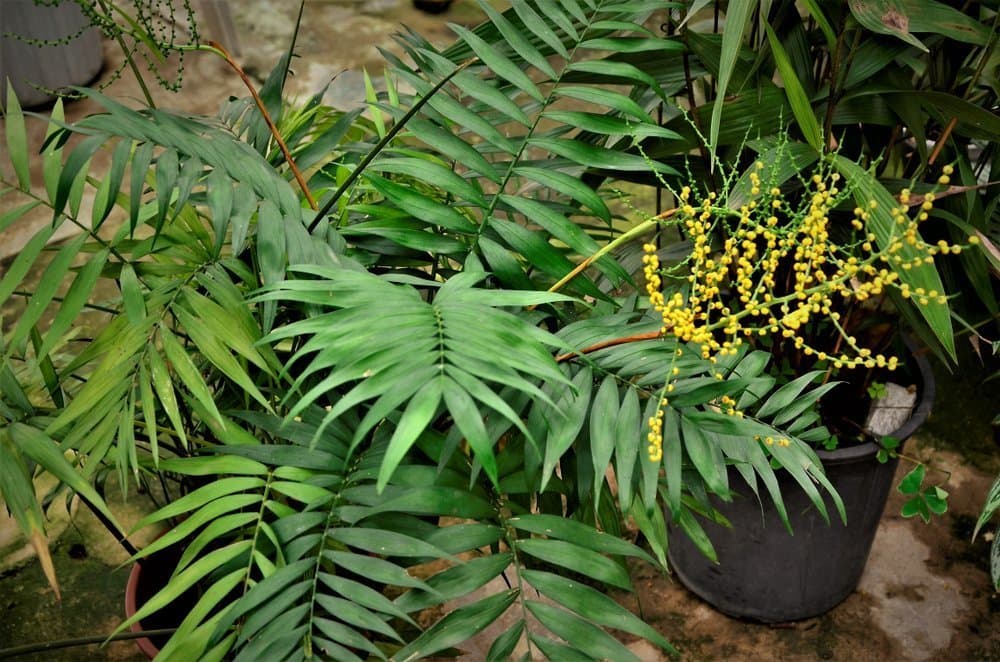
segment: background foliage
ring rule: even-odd
[[[257,107],[248,100],[231,101],[212,119],[149,108],[134,110],[92,91],[104,111],[67,127],[57,104],[41,154],[44,186],[32,187],[21,111],[13,102],[5,115],[13,179],[5,182],[2,230],[40,207],[53,215],[0,278],[0,301],[24,300],[24,311],[4,334],[0,395],[1,496],[43,553],[44,516],[30,479],[48,470],[117,526],[93,486],[114,470],[123,483],[168,478],[173,500],[145,521],[176,524],[139,558],[176,544],[186,548],[168,586],[136,615],[135,621],[197,585],[198,601],[163,652],[164,659],[419,658],[450,650],[510,612],[509,628],[492,644],[489,659],[507,659],[520,643],[553,659],[634,659],[609,630],[670,644],[603,591],[631,588],[627,558],[665,564],[665,503],[677,524],[711,553],[696,515],[712,516],[707,494],[731,499],[728,466],[782,508],[774,471],[788,469],[821,511],[841,507],[808,443],[823,437],[809,375],[782,387],[769,374],[767,353],[747,350],[717,364],[677,350],[672,340],[645,340],[584,352],[605,341],[649,334],[659,327],[635,297],[627,252],[607,254],[556,294],[554,284],[621,231],[596,183],[608,175],[713,182],[712,161],[686,157],[706,148],[680,109],[686,108],[725,166],[740,170],[791,122],[804,156],[835,139],[846,158],[877,161],[878,183],[860,168],[852,176],[891,192],[932,165],[931,135],[971,178],[985,174],[994,156],[994,11],[983,4],[926,36],[888,35],[841,3],[762,3],[676,4],[603,0],[518,0],[473,31],[456,27],[456,44],[440,51],[412,32],[399,37],[407,57],[390,59],[385,92],[350,114],[323,108],[321,92],[299,109],[281,105],[288,55],[259,92],[321,209],[309,209]],[[940,227],[996,233],[995,199],[985,189],[954,196]],[[661,464],[646,459],[648,424],[668,380],[674,380]],[[465,596],[501,577],[503,585],[421,629],[416,614]],[[951,329],[945,314],[927,319],[947,353]],[[982,257],[972,257],[951,275],[975,279],[986,267]],[[66,223],[77,227],[75,239],[47,249],[51,234]],[[98,149],[111,153],[108,172],[92,175],[87,165]],[[672,12],[664,33],[645,26],[652,10]],[[993,291],[978,284],[976,310],[994,311]],[[625,540],[624,519],[632,518],[648,551]],[[722,396],[738,398],[743,420],[719,411]],[[789,446],[750,441],[773,436],[789,438]],[[43,276],[30,291],[25,277],[39,267]],[[85,187],[95,192],[91,211],[81,204]]]

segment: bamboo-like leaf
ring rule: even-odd
[[[493,484],[498,486],[499,479],[495,456],[481,414],[472,397],[454,380],[445,377],[441,379],[443,397],[447,408],[455,424],[462,433],[469,444],[477,460],[481,465]]]
[[[44,529],[45,518],[37,499],[31,475],[22,455],[13,443],[9,428],[0,428],[0,461],[5,469],[0,475],[0,497],[24,536],[30,541],[38,556],[47,580],[56,596],[57,600],[61,599],[60,590]]]
[[[595,529],[583,523],[553,515],[539,514],[530,514],[511,518],[507,521],[510,525],[519,530],[571,542],[577,545],[596,552],[647,559],[648,555],[639,547],[621,538]]]
[[[982,510],[975,525],[972,537],[974,540],[982,528],[992,517],[997,510],[1000,510],[1000,477],[999,475],[992,485],[985,499]]]
[[[207,659],[205,653],[209,645],[209,639],[215,628],[217,623],[226,613],[218,608],[225,597],[245,578],[246,572],[245,568],[239,568],[217,580],[209,587],[185,616],[177,631],[161,649],[158,655],[166,659]],[[210,614],[215,614],[213,618],[206,619]],[[204,622],[200,628],[196,626]],[[235,633],[231,636],[235,638]]]
[[[619,503],[623,510],[627,510],[634,497],[634,475],[637,462],[641,462],[643,457],[647,457],[642,444],[645,427],[642,423],[639,400],[636,390],[630,388],[625,393],[615,426],[615,468],[619,491]]]
[[[598,553],[576,544],[560,540],[524,539],[516,541],[517,550],[541,560],[584,575],[601,582],[626,590],[631,590],[632,586],[627,571],[614,561]]]
[[[432,145],[436,151],[448,157],[497,184],[501,183],[502,178],[496,167],[471,145],[427,120],[421,119],[413,119],[408,123],[408,128],[412,134],[427,145]]]
[[[581,370],[574,378],[571,386],[564,389],[561,397],[557,401],[555,409],[548,415],[549,433],[546,440],[542,473],[541,491],[543,491],[551,478],[558,462],[576,439],[586,420],[593,380],[591,371],[588,367]]]
[[[330,531],[328,535],[331,539],[354,548],[375,554],[393,556],[441,558],[447,556],[436,547],[416,538],[384,529],[359,527],[339,528]]]
[[[168,503],[156,511],[144,517],[132,527],[132,532],[137,531],[154,523],[177,517],[197,509],[214,500],[236,493],[256,489],[265,485],[265,481],[261,477],[251,476],[234,476],[218,479]]]
[[[4,111],[5,131],[8,156],[14,169],[20,188],[25,191],[30,190],[30,181],[27,140],[24,118],[22,111],[10,80],[6,80],[6,107]]]
[[[661,51],[675,51],[684,49],[679,42],[664,39],[637,37],[603,37],[584,41],[580,44],[580,48],[610,51],[618,53],[645,53]]]
[[[443,383],[441,379],[432,379],[416,392],[407,405],[393,434],[379,470],[378,481],[379,490],[383,489],[397,466],[421,433],[425,430],[434,418],[442,398]]]
[[[790,432],[793,431],[789,422],[798,417],[809,408],[815,406],[825,394],[840,384],[842,382],[828,382],[798,397],[794,404],[784,407],[773,419],[772,424],[776,426],[784,426],[788,428]]]
[[[393,658],[399,662],[412,662],[432,655],[467,640],[493,623],[517,600],[518,592],[513,589],[494,594],[476,602],[452,611],[395,654]]]
[[[408,622],[415,625],[413,620],[393,602],[378,591],[360,582],[327,573],[321,573],[320,578],[323,583],[346,599],[372,611],[383,613]]]
[[[791,62],[782,44],[769,24],[763,23],[778,71],[781,75],[783,85],[791,108],[799,127],[808,143],[817,151],[821,151],[823,146],[822,131],[811,106],[810,102]]]
[[[216,420],[221,421],[221,415],[216,406],[211,391],[187,352],[174,335],[166,327],[160,326],[160,336],[165,356],[170,362],[174,370],[186,388]]]
[[[546,659],[551,660],[560,660],[560,662],[593,662],[594,656],[586,654],[578,649],[566,644],[561,643],[535,633],[529,631],[528,636],[531,642],[544,654]]]
[[[712,109],[708,142],[713,152],[719,144],[719,132],[725,100],[746,31],[750,25],[753,12],[758,5],[758,0],[729,0],[725,16],[726,28],[723,32],[720,58],[718,83],[715,100]]]
[[[608,376],[601,384],[591,406],[589,435],[594,476],[593,484],[594,508],[598,509],[601,491],[600,487],[605,480],[605,473],[609,467],[616,443],[616,423],[619,411],[619,400],[617,382],[613,376]]]
[[[779,414],[796,400],[804,389],[819,376],[823,374],[823,371],[814,370],[800,376],[782,386],[773,393],[757,411],[757,417],[766,418]]]
[[[711,542],[700,523],[688,509],[685,508],[673,513],[674,518],[673,523],[677,525],[704,556],[714,563],[718,563],[718,556]]]
[[[271,361],[272,357],[266,356],[257,345],[260,338],[260,330],[247,312],[245,303],[240,292],[227,280],[220,280],[201,276],[198,281],[209,291],[213,299],[203,296],[192,290],[184,290],[183,295],[184,302],[204,325],[216,335],[227,346],[268,374],[274,376]],[[240,322],[226,326],[224,322]]]
[[[0,302],[6,302],[19,286],[30,270],[48,241],[55,231],[55,225],[48,224],[35,233],[25,245],[7,268],[0,282]]]
[[[173,384],[165,362],[156,348],[149,348],[146,353],[152,384],[168,418],[177,434],[182,446],[187,447],[187,440],[184,423],[181,416]]]
[[[356,651],[366,650],[370,655],[380,659],[386,659],[385,654],[370,641],[356,630],[342,623],[326,618],[313,616],[312,622],[315,628],[324,635],[328,642],[322,642],[314,638],[314,647],[317,643],[331,659],[343,660],[347,662],[365,662],[349,649],[339,645],[343,644]]]
[[[26,456],[30,457],[42,467],[84,498],[120,531],[121,528],[112,512],[108,508],[100,495],[77,471],[67,460],[57,443],[42,431],[21,423],[14,423],[8,427],[11,440]]]
[[[260,268],[261,278],[264,285],[269,285],[283,280],[286,266],[285,237],[283,223],[289,222],[283,219],[277,206],[271,200],[264,200],[260,207],[258,214],[257,251]],[[275,302],[265,301],[263,305],[263,317],[262,326],[265,331],[270,329],[273,324],[276,313]]]
[[[579,202],[604,221],[611,222],[610,212],[602,198],[592,189],[575,177],[562,171],[528,166],[516,166],[514,170],[514,174],[528,178]]]
[[[404,568],[378,557],[347,552],[324,550],[323,556],[339,566],[343,567],[356,574],[384,584],[405,588],[421,589],[430,593],[435,593],[427,583],[408,574]],[[430,555],[439,556],[440,552]],[[422,552],[416,556],[428,554]]]
[[[527,582],[541,593],[563,607],[582,617],[595,622],[604,627],[631,633],[653,643],[672,654],[678,653],[659,632],[613,600],[607,595],[593,588],[567,578],[547,572],[532,570],[523,570],[522,575]]]
[[[470,594],[501,574],[511,563],[513,556],[509,553],[499,553],[474,558],[429,577],[426,585],[429,590],[410,590],[398,597],[396,602],[400,609],[411,613],[446,601]]]
[[[430,97],[429,106],[434,110],[464,130],[473,133],[503,152],[510,153],[516,153],[515,145],[489,121],[478,113],[474,112],[448,95],[440,92]],[[410,83],[423,95],[430,95],[433,87],[416,75],[401,70],[398,75]]]
[[[625,153],[576,141],[554,138],[535,137],[530,139],[530,144],[585,166],[604,169],[615,170],[648,172],[650,170],[655,170],[665,174],[677,174],[676,170],[664,164],[637,155]]]
[[[43,170],[43,180],[48,200],[51,204],[55,199],[59,179],[62,169],[62,142],[59,135],[63,130],[64,112],[62,98],[56,100],[50,115],[50,120],[46,132],[45,145],[42,152]]]
[[[236,336],[231,329],[227,332],[225,319],[211,315],[204,317],[197,317],[180,308],[176,308],[174,312],[198,350],[216,367],[224,374],[240,386],[243,392],[257,400],[267,411],[271,411],[271,404],[261,392],[245,369],[232,355],[223,340],[228,335],[231,339]],[[256,357],[257,364],[266,369],[262,358]],[[244,349],[252,353],[252,347]]]
[[[0,213],[0,232],[3,232],[20,218],[43,203],[37,200],[23,204],[23,205],[11,208]]]
[[[86,167],[94,153],[102,146],[106,138],[103,136],[97,135],[88,137],[75,148],[69,155],[60,173],[52,206],[55,218],[62,214],[71,196],[71,191],[76,183],[77,177],[86,170]]]
[[[983,46],[987,45],[991,37],[991,30],[971,15],[956,8],[934,0],[901,0],[902,9],[909,20],[909,28],[910,32],[939,34],[957,41]]]
[[[86,235],[80,235],[69,242],[61,248],[42,274],[28,303],[8,341],[9,351],[22,352],[30,332],[39,321],[63,282],[67,273],[73,262],[77,257],[86,239]],[[4,285],[0,281],[0,288]]]
[[[684,450],[710,491],[716,494],[726,495],[728,491],[724,462],[719,448],[705,431],[687,416],[681,415],[681,429],[683,437]]]
[[[848,5],[854,18],[864,27],[872,32],[894,36],[927,53],[928,48],[918,39],[910,33],[910,19],[905,6],[901,0],[848,0]]]
[[[126,315],[131,322],[137,325],[141,324],[146,315],[145,301],[141,285],[131,263],[125,261],[121,269],[120,281],[122,292],[122,300]]]
[[[267,604],[276,602],[276,597],[290,587],[294,589],[293,582],[302,578],[305,573],[314,569],[315,560],[306,558],[283,567],[255,585],[235,603],[232,609],[228,611],[217,627],[221,630],[225,629],[247,614],[257,615],[262,613],[261,608]],[[237,644],[241,643],[257,631],[249,621],[246,626],[241,629]],[[307,585],[311,585],[311,581],[307,581]],[[265,620],[273,620],[273,616]]]
[[[132,151],[131,141],[125,140],[119,140],[112,153],[111,164],[107,175],[102,181],[99,190],[95,196],[92,214],[91,226],[94,231],[98,230],[109,215],[117,201],[127,163]]]
[[[585,652],[595,659],[603,659],[620,661],[641,662],[638,657],[620,642],[600,628],[595,628],[592,623],[552,605],[527,599],[525,606],[541,623],[564,641],[571,642],[573,646]]]
[[[454,24],[448,26],[464,40],[480,59],[497,75],[502,77],[539,102],[545,101],[543,95],[529,77],[508,58],[470,30]]]
[[[130,180],[129,211],[129,222],[130,236],[133,235],[138,224],[139,216],[146,179],[152,161],[154,145],[150,142],[143,142],[136,147],[132,160]]]
[[[549,21],[554,20],[557,14],[561,14],[555,6],[550,4],[546,7],[538,7],[544,12],[540,15],[535,10],[532,5],[524,0],[512,0],[511,5],[520,20],[522,25],[530,31],[534,37],[545,43],[552,51],[568,59],[570,55],[563,41],[549,25]],[[538,67],[544,72],[544,68]]]
[[[387,158],[375,162],[371,167],[384,172],[406,175],[431,184],[462,200],[467,200],[481,207],[487,207],[488,204],[481,190],[472,182],[457,174],[452,170],[432,160],[420,158]],[[415,194],[411,189],[404,189],[406,194]],[[400,204],[401,208],[406,209],[404,205]],[[465,218],[466,223],[470,222]]]
[[[499,31],[518,55],[551,79],[556,79],[557,75],[547,60],[531,43],[524,35],[521,29],[515,26],[487,2],[480,2],[479,6],[483,9],[490,21]],[[525,22],[525,25],[531,25],[537,28],[539,36],[544,38],[547,44],[564,57],[568,55],[560,40],[544,26],[544,21],[540,20],[533,23]],[[516,2],[513,7],[525,11],[524,2]]]
[[[832,51],[836,46],[837,38],[832,27],[817,0],[803,0],[803,4],[809,15],[815,22],[822,32],[827,43],[827,47]]]
[[[251,492],[231,494],[224,498],[213,500],[196,510],[178,524],[156,539],[134,555],[133,559],[140,559],[145,558],[171,547],[185,542],[200,528],[210,522],[218,521],[221,516],[237,511],[249,508],[258,509],[263,499],[263,494]]]
[[[578,224],[541,202],[518,196],[501,194],[500,199],[508,206],[520,212],[530,221],[539,225],[555,238],[563,242],[579,254],[588,256],[600,250],[598,244],[582,230]]]
[[[476,226],[471,223],[468,218],[451,207],[402,185],[390,181],[372,174],[368,174],[365,179],[377,190],[391,200],[402,209],[417,218],[431,224],[440,226],[450,230],[467,233],[476,232]]]
[[[265,465],[247,458],[235,457],[201,456],[173,458],[161,462],[162,470],[193,476],[200,476],[224,474],[259,476],[268,475],[268,469]]]
[[[496,638],[487,653],[486,662],[505,662],[512,659],[513,652],[524,633],[525,629],[525,622],[523,619],[517,621],[511,628]]]
[[[646,124],[653,123],[647,112],[633,100],[627,96],[614,91],[598,87],[569,86],[565,85],[558,88],[555,93],[559,96],[602,106],[630,116],[641,123]]]
[[[233,185],[222,169],[215,169],[207,176],[206,187],[207,200],[213,229],[215,233],[215,250],[217,254],[225,240],[233,208]]]

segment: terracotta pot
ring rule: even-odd
[[[832,520],[828,525],[796,482],[785,472],[776,473],[793,532],[790,536],[766,494],[760,503],[738,473],[730,470],[730,483],[740,495],[729,504],[713,498],[714,505],[732,523],[732,529],[707,522],[704,528],[717,553],[719,564],[709,561],[678,528],[669,532],[669,561],[680,582],[718,610],[729,615],[770,623],[799,620],[822,614],[846,599],[859,583],[891,487],[898,460],[881,463],[877,461],[878,444],[868,443],[829,451],[817,451],[828,477],[843,500],[847,514],[846,526],[839,518],[829,497],[825,499]],[[926,358],[915,356],[922,383],[919,401],[909,420],[891,436],[905,442],[927,418],[934,396],[934,378]]]
[[[166,585],[177,564],[183,551],[181,546],[175,545],[150,555],[134,564],[129,574],[125,595],[125,616],[130,618],[152,597]],[[132,624],[130,628],[132,632],[176,628],[197,602],[199,595],[197,588],[191,588],[166,607],[143,620]],[[168,634],[141,638],[135,640],[140,650],[152,660],[169,638]]]
[[[143,562],[135,562],[129,574],[125,596],[125,612],[126,618],[131,618],[141,605],[137,597],[143,577]],[[144,637],[134,640],[141,651],[150,659],[154,659],[159,652],[159,648],[151,639]],[[144,629],[141,621],[131,624],[130,631],[135,632],[140,632]]]

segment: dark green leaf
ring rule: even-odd
[[[592,623],[557,607],[544,603],[529,600],[524,602],[529,611],[546,627],[559,637],[596,659],[641,662],[633,653],[620,642],[600,628],[595,628]]]

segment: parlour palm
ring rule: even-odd
[[[679,49],[641,25],[655,3],[616,0],[516,1],[502,15],[483,3],[490,22],[472,31],[456,27],[457,45],[441,52],[411,33],[400,38],[409,59],[393,58],[384,95],[371,97],[365,116],[322,108],[319,94],[298,110],[279,104],[289,59],[285,57],[261,94],[322,209],[309,209],[253,105],[234,101],[212,120],[155,109],[136,110],[89,91],[105,112],[66,126],[56,111],[43,152],[44,191],[31,185],[22,113],[13,103],[5,116],[13,176],[3,178],[5,200],[20,200],[0,217],[1,229],[41,206],[53,215],[0,278],[0,302],[25,305],[4,335],[0,415],[0,493],[36,542],[44,521],[31,484],[36,464],[106,511],[90,480],[111,466],[127,481],[167,476],[186,491],[143,522],[175,524],[138,559],[177,544],[185,550],[169,584],[131,619],[136,621],[197,586],[199,600],[162,653],[163,659],[415,659],[459,649],[506,613],[504,631],[489,644],[489,660],[527,651],[557,659],[635,659],[612,632],[644,637],[669,651],[670,644],[605,590],[631,590],[627,560],[666,562],[663,502],[698,543],[711,550],[692,512],[705,512],[709,492],[728,499],[727,464],[780,504],[773,470],[784,465],[825,514],[825,497],[840,506],[806,442],[821,433],[813,405],[829,386],[809,389],[814,373],[778,388],[765,374],[766,355],[744,352],[713,362],[656,335],[659,327],[632,298],[614,298],[597,273],[619,286],[632,278],[611,251],[559,293],[548,290],[617,233],[602,195],[581,181],[586,170],[673,172],[634,148],[639,139],[675,140],[636,99],[667,97],[666,86],[627,61],[605,58],[610,50],[654,59]],[[645,441],[662,400],[668,399],[664,456],[651,462]],[[621,537],[625,518],[632,519],[653,555]],[[99,148],[111,153],[108,172],[91,176],[87,163]],[[76,226],[76,237],[49,251],[45,244],[64,225]],[[87,187],[95,194],[89,217],[81,201]],[[28,273],[43,268],[38,286],[27,286]],[[419,615],[444,613],[428,626]]]

